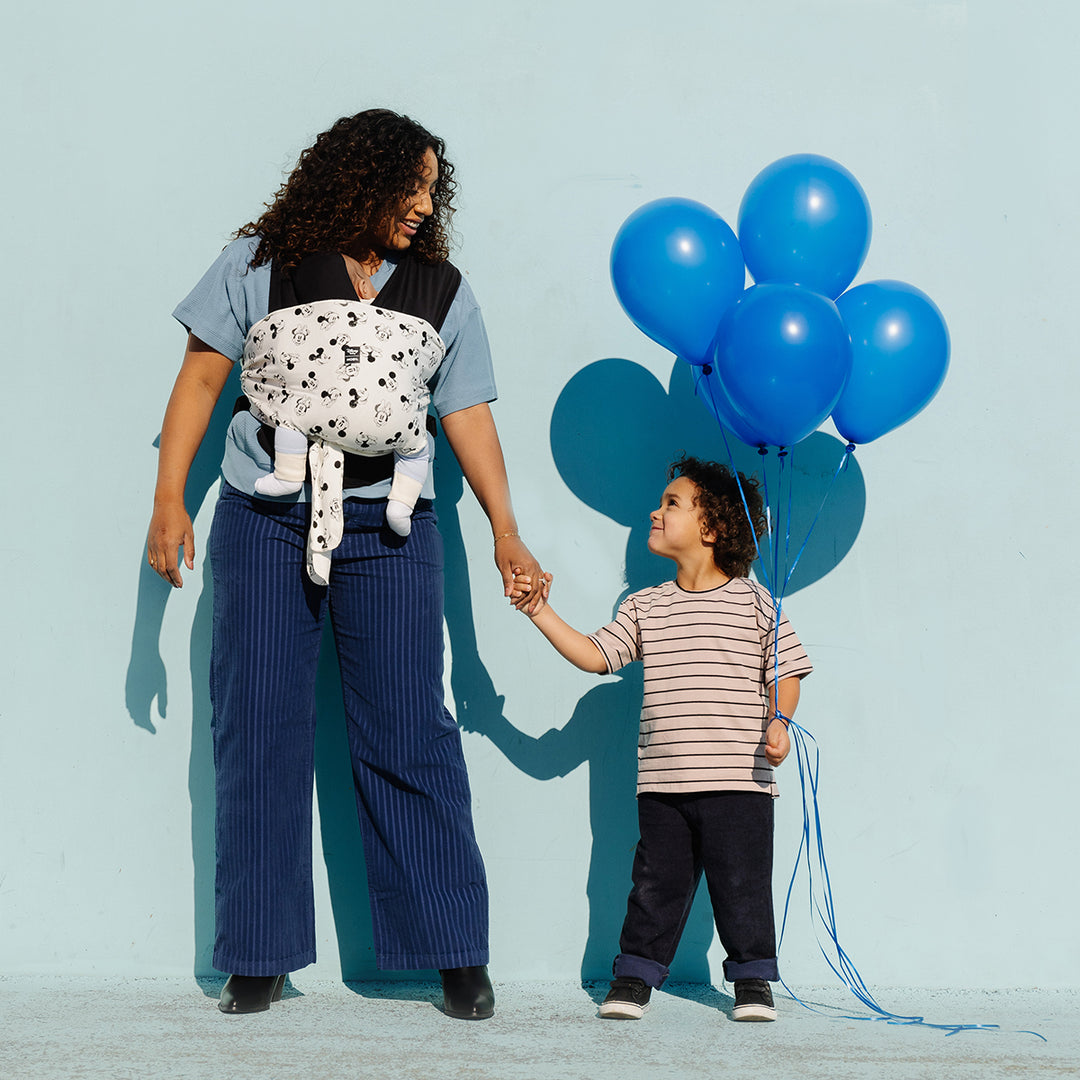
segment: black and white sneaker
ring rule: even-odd
[[[600,1018],[623,1019],[640,1019],[649,1007],[651,989],[641,978],[625,977],[616,977],[611,983],[611,987],[603,1003],[599,1007]]]
[[[734,981],[735,1001],[733,1016],[734,1021],[755,1021],[759,1022],[776,1020],[777,1014],[768,982],[762,979],[747,979]]]

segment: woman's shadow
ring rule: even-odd
[[[199,590],[189,639],[189,670],[191,697],[191,737],[188,772],[188,787],[191,806],[191,842],[193,866],[194,934],[193,972],[209,993],[217,976],[212,965],[214,933],[214,804],[213,757],[210,729],[209,666],[212,613],[212,579],[205,553],[206,534],[196,536],[196,569],[192,574],[182,568],[186,588]],[[166,606],[172,590],[146,563],[145,543],[141,546],[136,608],[125,686],[125,706],[134,724],[152,735],[157,734],[157,723],[167,718],[169,690],[168,671],[159,647]],[[226,431],[231,417],[231,404],[239,393],[238,375],[232,375],[213,414],[206,435],[190,469],[185,492],[185,504],[193,523],[218,479]]]
[[[377,976],[366,877],[345,726],[338,666],[330,627],[324,631],[317,681],[317,721],[315,745],[315,772],[322,842],[344,981],[361,981]],[[204,552],[207,546],[205,533],[196,537],[197,557],[195,573],[185,573],[185,588],[199,589],[190,635],[191,743],[188,772],[193,870],[194,929],[193,972],[206,992],[216,996],[224,974],[213,968],[215,843],[214,836],[214,778],[209,689],[209,664],[212,630],[212,576]],[[152,735],[157,733],[157,723],[166,718],[168,705],[168,672],[159,647],[166,605],[172,590],[148,566],[141,548],[136,610],[125,687],[126,708],[134,724]],[[225,389],[189,474],[184,503],[194,521],[219,477],[222,449],[239,386],[235,375]]]
[[[592,846],[586,889],[589,902],[588,934],[580,970],[583,983],[606,979],[618,945],[637,837],[636,801],[637,726],[642,690],[641,665],[632,665],[581,698],[565,725],[536,738],[516,728],[504,714],[503,703],[477,654],[464,560],[447,578],[447,618],[453,644],[453,686],[460,724],[489,738],[516,768],[539,780],[562,776],[586,762],[589,766],[589,806]],[[657,504],[669,464],[682,452],[728,462],[746,474],[758,474],[762,464],[759,453],[728,436],[727,447],[715,421],[695,395],[693,370],[680,360],[675,363],[667,390],[642,366],[620,359],[605,359],[587,366],[570,380],[557,400],[551,423],[551,450],[566,486],[585,503],[628,528],[624,591],[613,604],[612,614],[626,594],[671,578],[671,563],[647,552],[648,514]],[[786,590],[789,594],[823,577],[848,553],[859,530],[866,502],[861,472],[852,458],[832,484],[845,450],[839,440],[819,432],[803,442],[784,464],[790,477],[792,534],[799,539],[808,531],[827,493],[830,501],[808,541]],[[671,969],[672,984],[710,982],[707,954],[714,936],[711,911],[704,891],[700,889]],[[451,532],[443,528],[451,548]]]

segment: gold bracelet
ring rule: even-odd
[[[516,531],[510,531],[494,536],[493,540],[496,544],[499,540],[510,537],[518,537],[519,533]]]

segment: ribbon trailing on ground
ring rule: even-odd
[[[897,1025],[920,1025],[952,1035],[965,1031],[1000,1031],[1000,1025],[970,1023],[942,1024],[928,1022],[923,1016],[895,1014],[880,1005],[840,943],[830,877],[825,853],[818,798],[820,775],[820,753],[815,738],[805,729],[789,718],[789,730],[798,766],[803,799],[803,826],[794,869],[787,890],[779,940],[782,945],[794,889],[800,868],[805,858],[811,918],[819,948],[828,965],[862,1005],[872,1011],[870,1016],[825,1013],[804,1001],[781,979],[781,984],[795,1001],[809,1010],[838,1019],[859,1020],[878,1020]],[[1045,1042],[1045,1037],[1034,1031],[1023,1029],[1016,1033],[1031,1034]],[[821,930],[825,933],[828,945],[822,943]]]
[[[820,751],[812,734],[789,717],[781,716],[787,723],[799,773],[802,796],[803,823],[800,843],[786,895],[778,946],[782,944],[796,881],[804,859],[806,866],[810,915],[819,948],[830,969],[872,1015],[830,1014],[802,1000],[782,979],[781,984],[794,1001],[811,1011],[837,1019],[882,1021],[896,1025],[919,1025],[951,1035],[966,1031],[1001,1031],[1000,1025],[972,1023],[942,1024],[928,1022],[923,1016],[896,1014],[879,1004],[840,942],[818,803],[820,775]],[[762,489],[767,527],[764,550],[755,537],[757,561],[775,608],[773,661],[776,677],[779,664],[778,636],[784,597],[792,575],[837,481],[856,447],[849,441],[824,496],[793,560],[788,561],[791,547],[794,467],[790,451],[778,448],[775,497],[770,497],[766,446],[758,447],[762,468]],[[733,473],[739,477],[724,426],[720,429]],[[745,512],[751,517],[742,483],[738,481]],[[1045,1042],[1046,1038],[1037,1032],[1023,1029],[1016,1033],[1030,1034]],[[785,503],[787,508],[780,518],[775,509]]]

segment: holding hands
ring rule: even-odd
[[[546,602],[551,575],[544,574],[537,559],[533,556],[516,531],[495,535],[494,551],[495,561],[504,581],[504,594],[515,608],[531,616],[537,614]]]
[[[550,588],[553,581],[553,575],[542,571],[537,563],[536,567],[513,566],[511,583],[507,595],[517,610],[522,611],[531,617],[537,614],[543,609],[550,594]]]

